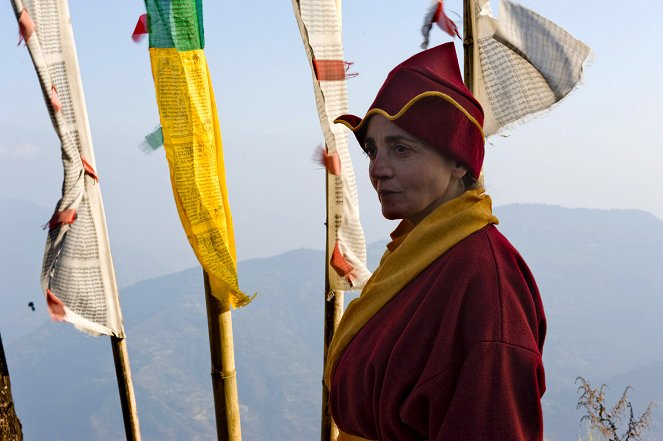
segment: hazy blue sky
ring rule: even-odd
[[[663,167],[663,62],[658,54],[663,4],[653,0],[617,4],[603,1],[527,0],[522,4],[551,19],[592,47],[596,60],[587,68],[584,84],[553,111],[512,131],[510,137],[490,139],[485,163],[486,185],[496,205],[529,202],[593,208],[639,208],[663,218],[663,194],[659,172]],[[206,51],[218,102],[239,259],[273,255],[295,247],[324,249],[324,173],[311,158],[322,140],[312,91],[311,74],[289,0],[241,2],[208,1],[205,6]],[[146,40],[136,45],[130,37],[138,16],[144,12],[143,1],[70,0],[70,8],[112,245],[117,244],[142,250],[176,269],[194,266],[194,260],[176,214],[163,150],[146,156],[138,147],[143,137],[159,123]],[[58,141],[49,120],[27,48],[17,46],[17,26],[9,1],[0,6],[0,157],[0,196],[23,199],[45,206],[43,219],[26,219],[39,235],[60,195],[62,173]],[[363,114],[391,67],[419,50],[421,21],[430,1],[355,0],[343,4],[345,54],[359,76],[348,81],[350,111]],[[395,224],[383,220],[366,173],[366,161],[355,142],[351,140],[363,225],[369,242],[385,238]],[[449,15],[462,14],[461,0],[446,0]],[[434,29],[432,45],[449,40],[439,29]]]

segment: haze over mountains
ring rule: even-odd
[[[610,386],[612,403],[628,384],[635,386],[630,395],[637,414],[652,400],[663,406],[663,353],[660,339],[663,334],[663,222],[648,213],[631,210],[586,210],[537,205],[511,205],[495,209],[501,223],[499,227],[525,257],[539,283],[548,319],[548,335],[544,351],[548,390],[543,401],[547,440],[578,440],[580,411],[576,411],[576,377],[580,375],[597,385],[604,382]],[[124,437],[109,339],[87,337],[67,325],[49,323],[39,289],[38,278],[44,237],[24,220],[49,218],[32,204],[0,201],[0,277],[4,288],[0,310],[0,327],[5,345],[16,405],[27,440],[116,440]],[[299,249],[266,259],[253,259],[239,263],[240,282],[244,291],[260,293],[248,307],[235,311],[233,316],[243,437],[248,441],[319,439],[319,418],[322,360],[323,252]],[[113,248],[121,287],[121,296],[143,440],[206,440],[214,438],[214,417],[209,369],[209,354],[201,271],[197,268],[142,281],[168,271],[153,258]],[[663,439],[661,406],[654,411],[654,427],[648,439]],[[381,243],[369,246],[369,259],[374,267],[385,245]],[[37,312],[28,309],[27,301],[35,301]]]

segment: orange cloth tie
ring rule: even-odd
[[[92,166],[86,159],[81,156],[81,159],[83,167],[86,173],[91,176],[94,180],[98,182],[98,177],[93,167]]]
[[[62,211],[55,212],[49,222],[49,229],[54,229],[57,225],[64,224],[70,225],[74,223],[76,216],[76,209],[70,208],[71,209],[66,209]]]
[[[341,165],[340,158],[337,151],[331,154],[327,153],[326,149],[323,149],[322,152],[324,165],[327,171],[331,174],[335,176],[341,176]]]
[[[23,9],[20,15],[18,20],[19,26],[19,40],[18,44],[20,45],[21,41],[25,41],[27,45],[27,43],[30,38],[35,30],[35,25],[28,12],[27,9]]]
[[[66,313],[64,307],[64,303],[58,298],[54,295],[50,289],[47,289],[46,296],[47,303],[49,314],[52,320],[61,322],[65,320]]]
[[[58,112],[62,110],[62,105],[58,95],[56,86],[57,85],[53,84],[51,90],[51,94],[50,101],[51,99],[51,104],[54,110],[54,112]]]

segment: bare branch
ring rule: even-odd
[[[608,388],[606,384],[602,384],[599,388],[593,388],[589,382],[582,377],[576,377],[576,384],[580,382],[578,389],[579,397],[576,409],[584,408],[586,413],[580,419],[581,423],[586,421],[590,431],[597,430],[607,441],[640,441],[644,431],[648,430],[652,420],[652,413],[655,406],[654,403],[650,403],[645,411],[640,417],[636,418],[631,403],[628,399],[628,394],[632,387],[627,386],[618,402],[608,410],[605,395]],[[628,423],[622,434],[619,434],[623,419],[628,411]]]

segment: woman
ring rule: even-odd
[[[449,43],[415,55],[392,70],[364,118],[346,114],[335,120],[351,129],[370,160],[369,175],[387,219],[402,219],[379,265],[359,297],[348,306],[330,347],[324,380],[330,389],[331,413],[340,430],[339,440],[359,439],[387,441],[432,440],[543,440],[543,425],[540,399],[546,389],[541,354],[546,328],[544,312],[537,286],[523,258],[495,227],[498,222],[491,212],[491,201],[478,180],[484,156],[483,110],[462,82],[453,44]]]

